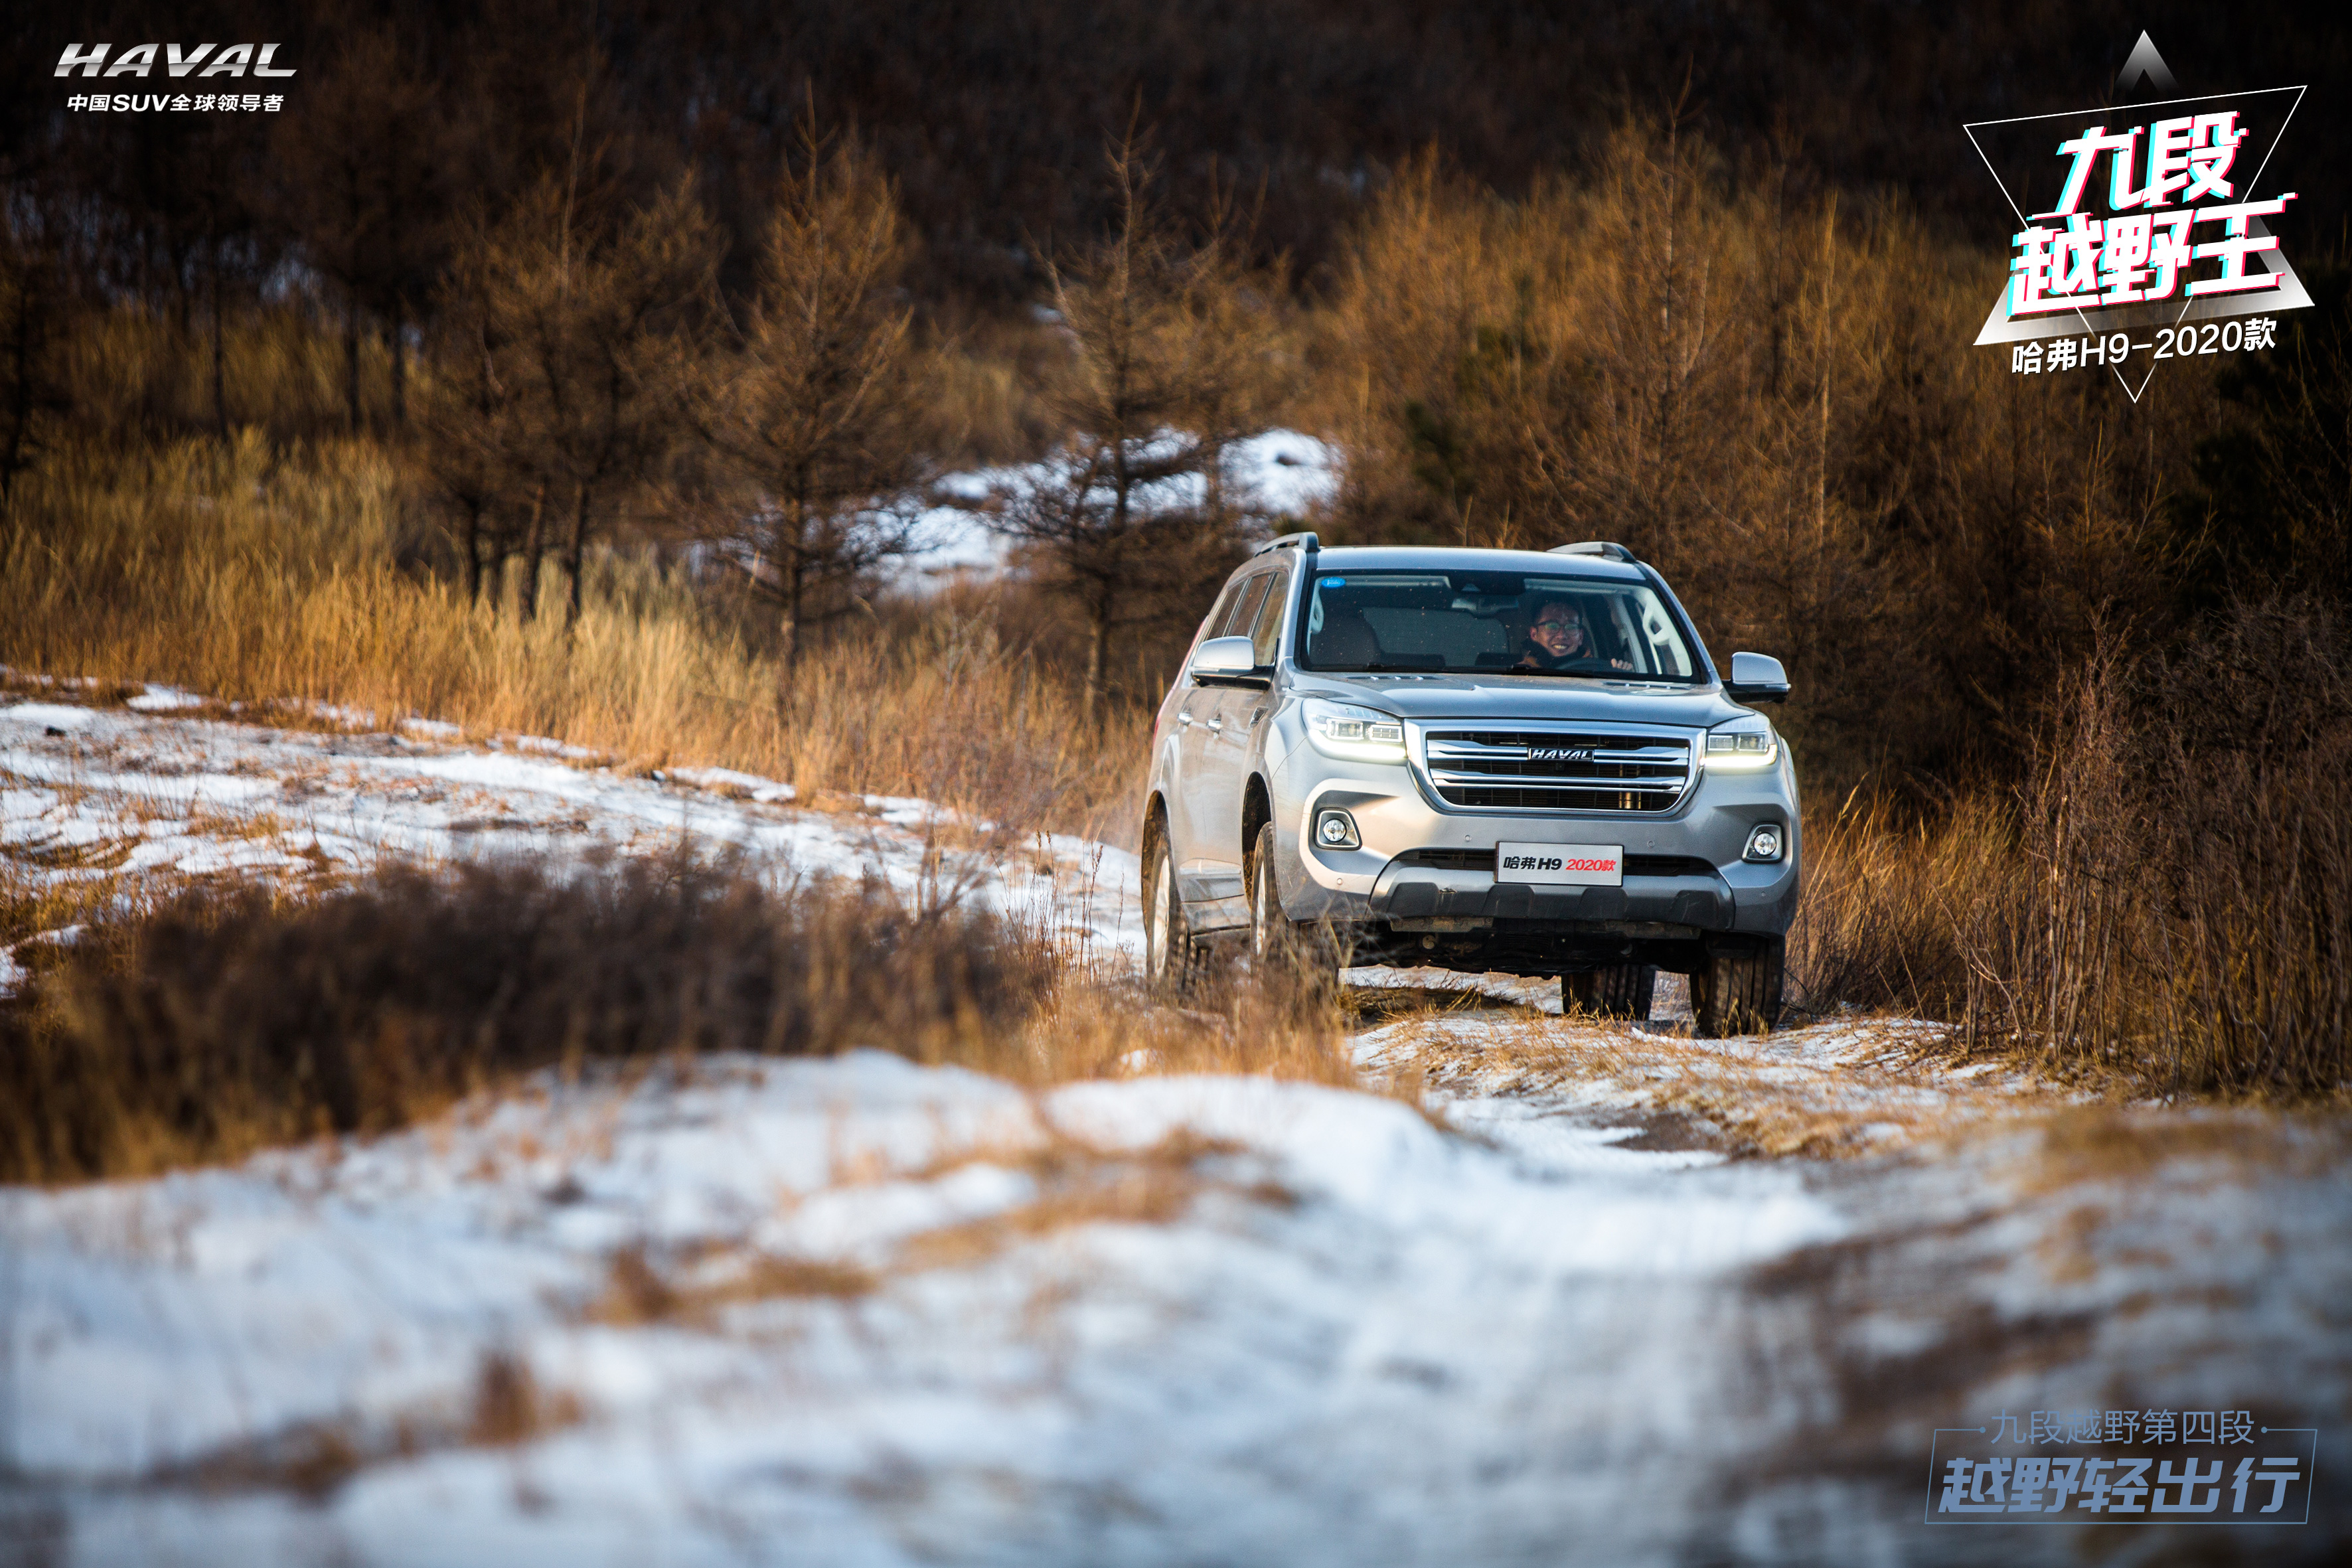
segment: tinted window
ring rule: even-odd
[[[1287,597],[1287,572],[1278,571],[1268,574],[1269,591],[1263,600],[1250,632],[1253,641],[1255,663],[1261,667],[1273,666],[1278,654],[1280,627]]]
[[[1261,574],[1245,580],[1243,594],[1224,624],[1214,635],[1226,637],[1249,635],[1260,607],[1265,599],[1272,578],[1269,574]]]
[[[1196,643],[1222,634],[1221,628],[1229,618],[1238,598],[1249,580],[1240,579],[1227,584],[1203,622],[1196,638]]]

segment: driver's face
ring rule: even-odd
[[[1577,651],[1583,646],[1587,635],[1581,617],[1574,609],[1551,604],[1539,611],[1531,631],[1532,639],[1555,658]]]

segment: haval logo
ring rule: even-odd
[[[1589,748],[1549,747],[1530,747],[1529,759],[1534,762],[1557,763],[1591,763],[1593,759],[1593,750]]]

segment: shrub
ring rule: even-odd
[[[385,870],[368,882],[301,902],[257,889],[194,891],[45,957],[23,995],[0,1005],[0,1180],[55,1180],[150,1173],[323,1134],[387,1131],[530,1069],[724,1050],[801,1054],[877,1045],[923,1059],[982,1058],[1042,1000],[1052,973],[1047,954],[984,917],[951,910],[916,915],[871,889],[776,889],[740,867],[677,859],[557,875],[534,865]]]

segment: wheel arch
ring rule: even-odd
[[[1245,784],[1241,818],[1241,862],[1246,867],[1255,850],[1260,828],[1273,820],[1270,791],[1262,774],[1253,773]]]
[[[1169,814],[1163,792],[1155,786],[1147,793],[1139,843],[1139,859],[1148,861],[1152,850],[1169,837]]]

